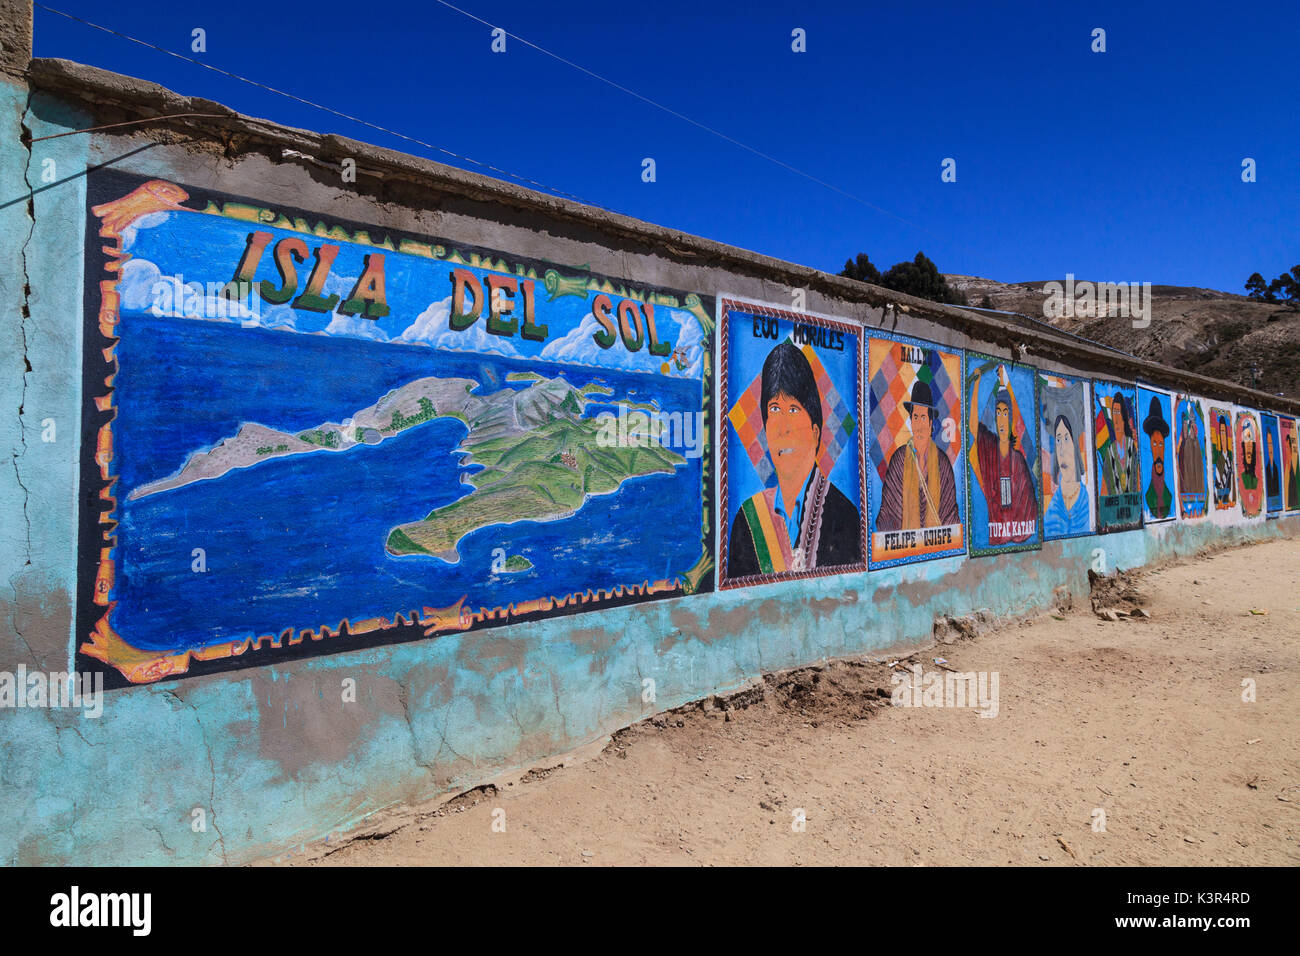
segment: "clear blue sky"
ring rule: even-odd
[[[666,0],[645,3],[454,0],[457,6],[646,97],[867,201],[869,207],[816,184],[511,39],[504,54],[491,53],[489,29],[433,1],[382,3],[330,0],[299,4],[233,0],[201,10],[170,0],[108,5],[90,0],[52,0],[51,6],[186,54],[194,27],[207,30],[202,60],[639,218],[833,272],[860,250],[882,268],[923,250],[944,270],[1018,282],[1059,276],[1204,286],[1238,292],[1251,271],[1270,277],[1300,262],[1300,18],[1293,0],[1244,3],[1170,2],[709,3]],[[146,79],[290,125],[346,136],[477,168],[36,9],[36,56],[68,58]],[[1242,158],[1256,159],[1258,182],[1241,182]],[[939,179],[944,157],[957,159],[957,182]],[[807,53],[791,52],[791,30],[806,30]],[[1107,53],[1090,52],[1095,27],[1106,29]],[[641,182],[643,158],[657,161],[657,182]]]

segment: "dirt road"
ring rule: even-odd
[[[657,864],[1125,865],[1246,864],[1297,865],[1300,855],[1300,542],[1281,541],[1226,551],[1144,574],[1136,580],[1151,617],[1102,621],[1079,595],[1072,610],[922,652],[899,665],[947,674],[934,657],[963,672],[998,675],[997,715],[986,719],[973,707],[890,706],[891,672],[884,663],[843,662],[768,679],[762,691],[707,712],[698,708],[623,731],[597,757],[434,806],[403,808],[367,825],[368,840],[334,841],[286,861],[297,865],[478,864],[652,865]],[[1254,683],[1254,702],[1243,701],[1244,679]]]

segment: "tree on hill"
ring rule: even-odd
[[[869,257],[864,253],[859,253],[855,259],[847,260],[844,268],[838,275],[860,281],[878,285],[881,284],[881,275],[879,271],[870,261]]]
[[[1283,272],[1267,284],[1260,273],[1254,273],[1246,280],[1245,287],[1250,298],[1269,303],[1279,303],[1290,309],[1300,309],[1300,265],[1296,265],[1288,272]]]
[[[967,305],[967,298],[963,292],[948,288],[946,280],[931,260],[919,251],[913,260],[896,263],[882,275],[871,262],[866,254],[860,253],[855,260],[848,260],[840,275],[846,277],[879,285],[892,290],[937,302],[958,305]]]
[[[1268,291],[1277,301],[1292,309],[1300,309],[1300,265],[1295,265],[1290,273],[1284,272],[1280,274],[1269,284]]]

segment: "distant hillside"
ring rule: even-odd
[[[1300,312],[1252,300],[1247,297],[1204,288],[1152,285],[1151,325],[1143,329],[1134,328],[1129,317],[1060,318],[1050,323],[1061,329],[1150,360],[1294,398],[1300,396]],[[980,307],[986,295],[992,309],[1032,316],[1045,322],[1043,286],[1050,280],[1009,283],[969,276],[946,275],[949,287],[966,293],[971,308]]]

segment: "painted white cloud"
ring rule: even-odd
[[[518,355],[517,351],[508,338],[486,332],[484,318],[477,321],[466,331],[453,331],[448,327],[451,305],[451,295],[444,299],[430,304],[395,341],[427,345],[461,351],[472,351],[512,356]]]
[[[650,371],[644,350],[639,353],[630,353],[617,343],[611,348],[603,349],[594,342],[594,336],[605,330],[592,314],[588,314],[577,327],[562,337],[551,341],[541,350],[540,358],[552,361],[640,371]]]
[[[181,275],[163,275],[157,266],[147,259],[133,258],[124,264],[118,286],[122,309],[129,311],[144,311],[159,317],[185,318],[216,321],[240,321],[255,317],[260,303],[254,296],[249,309],[249,301],[227,300],[220,293],[223,283],[202,284],[197,281],[186,282]]]
[[[286,328],[297,331],[296,312],[287,305],[269,305],[263,302],[261,308],[260,314],[243,323],[245,327],[259,326],[267,329]]]
[[[168,211],[159,211],[140,217],[129,226],[123,229],[121,233],[122,239],[122,248],[128,252],[134,244],[137,237],[138,230],[156,227],[166,222],[172,214]]]
[[[553,361],[645,372],[659,372],[665,358],[649,355],[648,342],[636,353],[628,352],[618,341],[611,348],[603,349],[595,343],[594,336],[604,330],[595,317],[589,313],[578,326],[563,337],[549,342],[540,353],[541,358]],[[683,374],[700,375],[704,344],[704,336],[697,320],[689,313],[677,310],[656,310],[656,327],[661,335],[670,329],[663,321],[664,313],[676,323],[676,338],[672,347],[684,349],[688,367]]]
[[[349,316],[335,313],[329,324],[324,330],[325,334],[371,339],[377,341],[386,342],[390,339],[379,326],[378,322],[359,316]]]
[[[161,279],[161,273],[157,266],[147,259],[134,258],[127,261],[123,266],[117,288],[121,299],[121,308],[136,311],[148,309],[152,303],[154,285]]]

